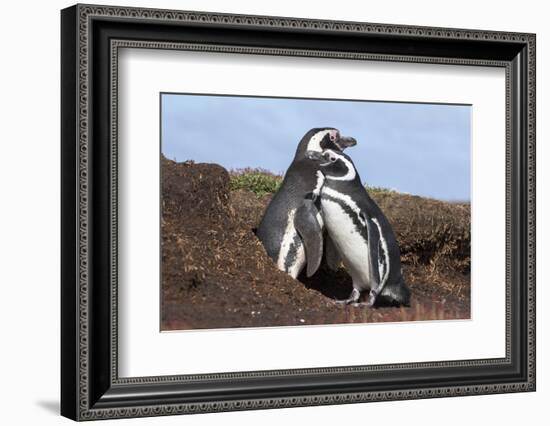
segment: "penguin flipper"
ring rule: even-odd
[[[328,234],[325,237],[325,257],[328,267],[333,271],[337,270],[342,260],[341,256],[336,247],[334,243]]]
[[[297,210],[294,217],[294,225],[304,244],[307,264],[307,276],[310,277],[316,272],[320,265],[323,252],[323,230],[317,218],[319,211],[312,200],[305,199],[303,203]]]
[[[382,289],[381,286],[381,281],[379,267],[379,260],[380,254],[379,250],[380,240],[380,234],[377,226],[370,218],[363,216],[367,226],[368,240],[368,256],[370,279],[370,286],[371,288],[367,304],[371,308],[376,302],[378,295]]]

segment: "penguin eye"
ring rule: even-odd
[[[334,142],[336,138],[335,135],[330,135],[330,140]]]
[[[330,156],[330,161],[335,162],[336,161],[336,157],[332,156]]]

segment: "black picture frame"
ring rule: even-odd
[[[239,410],[528,391],[535,391],[535,38],[533,34],[254,16],[87,5],[76,5],[61,11],[62,91],[61,190],[62,194],[61,363],[61,414],[75,420],[82,420]],[[506,68],[507,150],[506,168],[507,196],[506,227],[506,358],[371,366],[329,366],[321,369],[283,370],[187,376],[119,378],[117,371],[117,228],[116,109],[112,99],[116,94],[116,50],[121,46],[167,49],[194,45],[201,50],[213,48],[240,53],[311,56],[394,61],[494,66]]]

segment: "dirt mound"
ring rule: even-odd
[[[192,161],[179,164],[163,158],[161,166],[163,211],[187,215],[191,217],[199,217],[220,218],[226,214],[226,208],[229,198],[229,184],[228,173],[223,167],[213,164],[196,164]]]
[[[412,206],[425,200],[399,195],[377,200],[394,226],[403,250],[404,272],[413,293],[411,307],[370,309],[337,305],[332,299],[347,297],[351,290],[351,280],[345,271],[331,272],[323,267],[310,280],[300,276],[301,283],[278,270],[253,233],[271,196],[258,196],[249,191],[229,191],[229,175],[224,168],[213,164],[178,163],[162,159],[162,217],[161,224],[162,254],[162,317],[161,326],[163,330],[196,328],[245,327],[432,319],[469,318],[469,271],[456,269],[452,259],[460,257],[460,264],[465,263],[467,249],[461,258],[456,250],[464,249],[452,242],[463,228],[455,219],[458,209],[467,211],[465,207],[442,204],[425,204],[425,210],[415,209],[417,219],[401,217],[411,212]],[[441,224],[437,231],[423,229],[433,223]],[[434,238],[444,236],[442,241],[430,245],[430,235]],[[445,259],[445,268],[439,271],[440,259]],[[453,226],[444,225],[445,220],[453,220]],[[409,236],[409,229],[422,239]],[[423,213],[432,215],[426,220]]]
[[[387,216],[393,227],[400,245],[401,252],[404,262],[417,265],[448,261],[454,266],[469,268],[470,260],[470,204],[454,204],[405,194],[389,193],[387,194],[373,194],[374,199]]]

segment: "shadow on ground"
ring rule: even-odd
[[[51,414],[58,415],[60,414],[60,408],[59,401],[55,401],[51,400],[52,401],[37,401],[36,404],[38,406]]]

